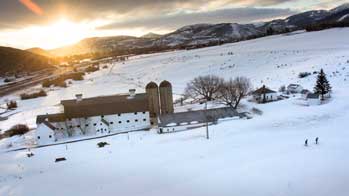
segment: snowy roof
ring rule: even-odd
[[[288,84],[288,88],[297,88],[301,86],[302,85],[296,84],[290,84],[289,86]]]
[[[160,122],[160,126],[165,127],[175,123],[175,124],[188,123],[195,121],[201,123],[209,122],[213,122],[221,118],[225,118],[229,117],[240,116],[242,115],[235,110],[229,107],[225,107],[223,108],[218,108],[203,110],[192,111],[182,112],[170,114],[161,115],[159,118]]]

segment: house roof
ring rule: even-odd
[[[301,86],[298,84],[289,84],[287,88],[297,88]]]
[[[252,94],[257,95],[261,95],[269,93],[276,93],[276,91],[274,91],[264,86],[260,88],[253,92]]]
[[[94,116],[103,115],[108,115],[113,114],[124,113],[141,112],[148,111],[148,99],[146,93],[136,94],[130,98],[129,94],[122,94],[107,96],[103,96],[83,99],[79,101],[75,99],[69,100],[64,100],[60,102],[64,107],[64,113],[67,118],[78,118]]]
[[[55,114],[50,114],[42,115],[38,115],[36,119],[36,123],[38,124],[42,123],[46,121],[53,122],[62,122],[66,120],[66,117],[64,113],[59,113]]]

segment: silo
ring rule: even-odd
[[[171,83],[165,80],[166,81],[162,81],[159,86],[160,96],[160,102],[161,110],[161,114],[166,114],[173,113],[174,111],[173,102],[172,87]]]
[[[150,115],[151,118],[155,118],[159,116],[160,112],[159,95],[159,91],[158,86],[155,82],[151,82],[146,85],[146,95],[147,93],[149,107]]]

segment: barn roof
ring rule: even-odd
[[[94,116],[116,114],[120,113],[124,113],[141,112],[148,111],[148,103],[147,94],[143,93],[141,94],[136,94],[132,97],[127,94],[122,94],[107,96],[103,96],[90,98],[86,98],[79,101],[75,99],[69,100],[64,100],[60,102],[64,107],[64,113],[67,118],[78,118]]]
[[[168,114],[161,115],[159,118],[160,122],[160,126],[165,127],[173,123],[179,124],[182,123],[188,123],[196,121],[197,122],[202,123],[209,122],[213,122],[221,118],[224,118],[237,116],[241,117],[244,115],[239,113],[235,110],[229,107],[226,107],[222,108],[216,108],[212,109],[202,110],[183,112]]]
[[[66,120],[66,117],[64,113],[59,113],[55,114],[50,114],[42,115],[38,115],[36,119],[36,123],[38,124],[42,123],[46,121],[53,122],[62,122]]]
[[[276,91],[274,91],[264,86],[260,88],[253,92],[252,94],[257,95],[261,95],[269,93],[276,93]]]

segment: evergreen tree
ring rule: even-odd
[[[324,69],[321,69],[318,75],[316,84],[314,88],[314,93],[321,95],[321,99],[324,100],[324,95],[331,92],[331,87],[328,80],[327,81],[326,75],[323,70]]]

